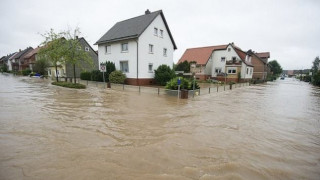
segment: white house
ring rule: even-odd
[[[151,12],[147,10],[144,15],[128,19],[117,23],[95,43],[98,45],[98,52],[99,64],[108,61],[114,62],[117,70],[120,70],[127,75],[126,83],[134,85],[144,85],[154,83],[154,70],[163,64],[170,66],[172,69],[173,61],[173,52],[177,48],[167,23],[162,11]]]
[[[227,76],[227,81],[232,81],[236,82],[245,81],[252,79],[253,70],[253,66],[251,62],[251,53],[243,51],[232,43],[231,44],[214,46],[187,49],[183,55],[180,59],[178,63],[180,63],[186,60],[189,62],[196,61],[196,68],[195,72],[197,77],[204,80],[210,78],[219,80],[224,82],[226,72]]]

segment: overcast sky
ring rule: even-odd
[[[257,52],[269,51],[271,55],[270,60],[276,59],[284,69],[295,69],[310,68],[315,57],[320,55],[320,0],[155,0],[67,0],[0,0],[0,57],[30,46],[36,47],[44,40],[41,35],[52,28],[57,32],[78,26],[86,39],[96,51],[98,46],[92,45],[117,22],[144,14],[145,10],[155,11],[162,9],[178,48],[174,54],[174,62],[177,62],[187,48],[226,44],[233,42],[244,50],[252,49]]]

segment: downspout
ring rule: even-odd
[[[138,86],[140,84],[138,79],[139,77],[138,73],[139,75],[139,56],[138,51],[139,45],[138,40],[136,40],[137,46],[137,68],[136,81]]]

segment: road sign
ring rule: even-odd
[[[179,77],[177,81],[178,85],[182,84],[181,83],[181,79]]]
[[[102,65],[101,63],[100,68],[101,73],[102,72],[106,72],[106,65]]]

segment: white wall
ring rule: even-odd
[[[229,45],[226,50],[219,50],[213,51],[212,56],[213,60],[212,67],[212,77],[216,77],[218,75],[215,73],[215,69],[217,68],[221,68],[221,72],[225,72],[225,69],[226,61],[231,60],[232,60],[232,57],[235,57],[240,60],[240,58],[236,52],[232,47],[233,46]],[[225,61],[223,62],[221,62],[221,57],[225,57]],[[228,52],[228,48],[230,48],[230,52]]]
[[[153,64],[153,70],[156,70],[160,65],[165,64],[171,67],[172,69],[173,65],[173,56],[174,48],[168,32],[166,28],[162,18],[159,14],[139,38],[139,78],[153,78],[154,76],[154,71],[150,73],[148,69],[149,62]],[[152,44],[154,48],[154,53],[152,54],[149,53],[149,44]],[[154,28],[158,28],[158,36],[154,36]],[[167,50],[167,56],[163,56],[163,49],[166,48]],[[163,37],[160,37],[160,30],[163,30]]]
[[[100,44],[98,47],[99,68],[100,70],[100,63],[104,63],[107,61],[115,62],[116,70],[120,70],[120,61],[128,61],[129,71],[130,72],[125,73],[128,79],[129,78],[136,78],[137,74],[136,75],[137,67],[137,44],[136,40],[130,40],[126,41],[121,41],[113,43],[104,44]],[[121,44],[123,43],[128,43],[128,51],[126,52],[121,52]],[[111,45],[111,53],[106,53],[106,45]]]

